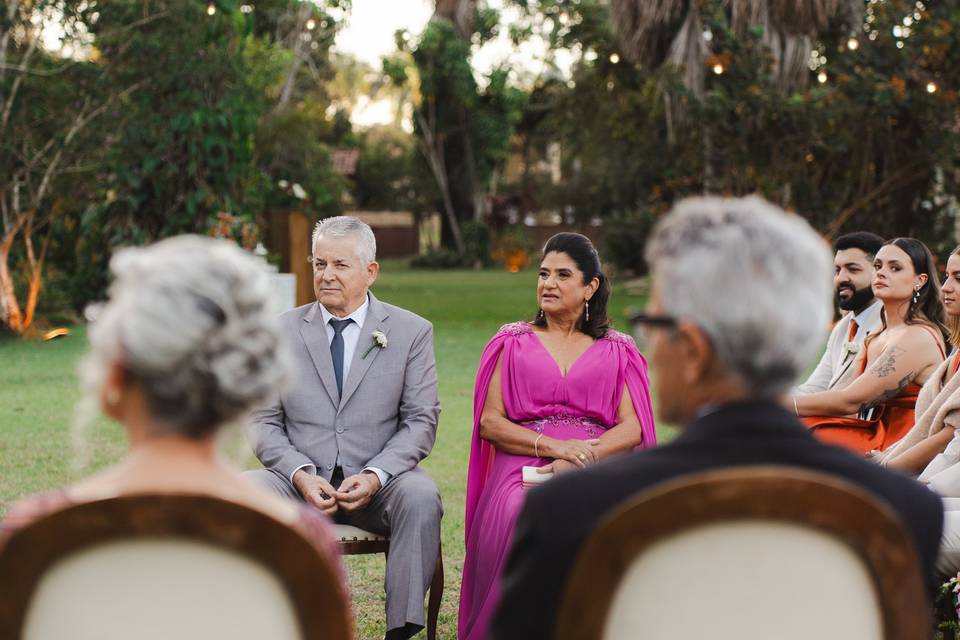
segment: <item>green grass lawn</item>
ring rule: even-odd
[[[412,271],[396,263],[385,264],[373,291],[380,299],[412,310],[433,322],[442,408],[436,446],[424,465],[440,487],[445,509],[441,536],[446,579],[438,636],[454,639],[463,556],[463,521],[465,482],[471,427],[473,378],[482,348],[501,324],[531,317],[536,308],[536,272],[530,271],[512,274],[501,271]],[[78,360],[86,348],[85,332],[81,326],[69,337],[46,343],[0,340],[0,513],[6,510],[12,500],[24,495],[58,487],[122,457],[125,446],[119,427],[100,420],[82,440],[92,453],[90,466],[81,471],[72,469],[74,456],[70,426],[73,408],[79,396],[75,372]],[[383,638],[383,557],[347,558],[359,637],[363,639]],[[615,286],[610,313],[617,327],[626,331],[624,308],[643,304],[642,293]],[[242,467],[257,466],[236,428],[226,437],[225,450]]]

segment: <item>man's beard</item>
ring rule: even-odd
[[[874,298],[874,294],[870,285],[860,289],[856,289],[848,299],[844,300],[839,297],[839,290],[837,294],[837,304],[840,309],[846,311],[851,311],[858,313],[869,305]],[[849,290],[849,286],[843,288]]]

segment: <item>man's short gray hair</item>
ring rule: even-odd
[[[358,258],[366,265],[376,260],[376,239],[370,226],[355,217],[347,216],[337,216],[321,220],[315,227],[312,238],[311,249],[315,249],[316,244],[320,236],[335,238],[356,237]]]
[[[645,253],[658,286],[659,302],[667,314],[696,323],[709,337],[720,361],[744,381],[753,394],[769,398],[790,388],[820,350],[831,317],[832,263],[830,251],[822,238],[801,217],[790,214],[756,196],[739,199],[712,197],[685,199],[655,228]]]

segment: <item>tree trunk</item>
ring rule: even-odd
[[[23,315],[16,297],[13,280],[9,268],[9,255],[12,248],[16,232],[6,235],[0,243],[0,320],[16,333],[23,333]]]
[[[282,111],[288,106],[292,96],[296,78],[305,56],[305,43],[301,37],[307,21],[312,13],[312,9],[309,3],[305,3],[298,11],[296,26],[293,33],[294,42],[293,51],[293,59],[283,88],[274,111]]]
[[[26,235],[24,240],[27,245],[27,250],[29,262],[28,293],[25,308],[25,316],[23,322],[23,331],[27,330],[32,326],[43,280],[42,276],[44,263],[52,232],[52,226],[48,226],[39,255],[35,255],[31,236]]]
[[[28,330],[32,325],[42,283],[42,266],[31,270],[28,285],[28,294],[25,306],[25,313],[22,325],[22,333]]]
[[[454,24],[459,35],[468,41],[473,33],[475,17],[477,8],[477,0],[436,0],[434,15],[448,20]]]
[[[465,253],[465,249],[459,224],[450,193],[448,176],[443,153],[443,139],[437,136],[421,109],[414,107],[414,113],[420,127],[422,138],[418,147],[426,159],[441,193],[447,225],[441,225],[451,231],[457,252],[461,256]]]
[[[712,132],[709,124],[705,122],[703,130],[703,160],[704,164],[703,175],[703,189],[704,195],[709,195],[716,192],[716,181],[713,163],[713,153]]]
[[[440,185],[445,215],[458,254],[462,256],[465,252],[465,247],[463,241],[458,218],[451,199],[445,167],[441,162],[435,170],[435,174]]]

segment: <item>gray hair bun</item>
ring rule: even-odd
[[[110,263],[115,280],[110,290],[110,300],[90,332],[94,358],[104,364],[112,358],[121,361],[131,378],[140,384],[154,418],[162,428],[192,437],[203,437],[279,392],[289,376],[288,360],[275,317],[269,306],[269,283],[263,268],[254,258],[228,242],[196,236],[178,236],[145,248],[119,250]]]

